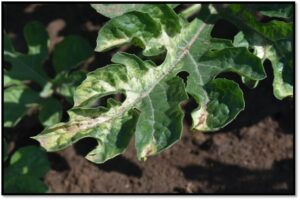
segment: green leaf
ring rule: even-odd
[[[101,163],[123,152],[127,145],[133,132],[135,133],[136,146],[138,158],[144,160],[149,156],[159,153],[173,145],[181,137],[183,113],[179,105],[183,100],[187,99],[187,93],[192,94],[199,106],[192,114],[194,121],[194,129],[209,131],[220,129],[233,120],[244,107],[243,95],[237,84],[224,79],[215,79],[220,73],[230,71],[252,80],[262,80],[266,76],[260,59],[248,51],[247,47],[234,47],[231,41],[212,38],[211,32],[214,26],[205,22],[210,20],[210,16],[202,20],[196,19],[189,23],[178,17],[173,18],[180,26],[180,32],[169,31],[168,27],[161,22],[162,18],[157,17],[157,13],[132,11],[112,19],[103,26],[99,32],[96,51],[102,51],[128,43],[136,44],[144,49],[144,55],[157,55],[162,53],[159,49],[166,51],[165,59],[161,65],[157,66],[151,61],[145,61],[132,54],[124,53],[116,53],[112,58],[113,64],[98,69],[88,74],[86,78],[76,90],[74,96],[74,107],[69,112],[70,120],[65,123],[60,123],[46,129],[39,135],[34,137],[47,151],[56,151],[64,148],[85,137],[92,137],[98,140],[98,146],[86,156],[92,162]],[[121,103],[109,103],[107,108],[99,107],[93,108],[89,106],[97,100],[106,96],[120,93],[124,94],[127,98]],[[186,86],[176,75],[181,72],[189,73]],[[208,113],[204,120],[199,120],[203,114],[198,111],[205,108]],[[155,5],[160,9],[165,8],[160,5]],[[221,107],[221,112],[215,109]],[[137,117],[136,110],[139,114]]]
[[[12,174],[8,175],[5,172],[4,175],[4,182],[3,180],[4,186],[4,194],[7,193],[17,194],[18,193],[30,193],[28,194],[35,193],[44,193],[48,191],[48,187],[40,180],[35,177],[34,177],[27,175],[19,175],[17,176]]]
[[[53,87],[53,86],[52,82],[48,82],[43,88],[43,89],[40,93],[40,97],[44,98],[48,98],[52,96],[54,92]]]
[[[236,34],[234,38],[233,45],[236,47],[245,47],[249,49],[250,47],[249,43],[248,42],[245,38],[243,33],[241,32],[240,31],[237,35]],[[242,82],[248,86],[248,87],[254,89],[252,88],[256,88],[259,82],[259,81],[252,80],[242,76]]]
[[[151,155],[157,154],[162,151],[167,147],[173,144],[179,140],[181,136],[183,126],[182,122],[183,118],[183,112],[180,108],[179,103],[188,98],[184,90],[184,85],[182,80],[178,78],[174,78],[169,81],[158,83],[155,87],[149,94],[149,95],[142,100],[141,104],[138,108],[141,112],[137,124],[136,135],[136,145],[138,157],[140,159],[144,159]]]
[[[244,109],[245,105],[242,91],[236,83],[232,81],[226,79],[222,79],[218,78],[219,79],[215,79],[205,86],[205,90],[207,91],[210,101],[207,105],[203,106],[198,110],[192,113],[193,125],[196,129],[206,131],[218,130],[220,126],[223,127],[232,121],[238,114],[240,112]]]
[[[257,13],[257,12],[263,15],[270,17],[286,18],[290,18],[293,14],[293,10],[294,6],[292,3],[283,4],[282,3],[278,4],[254,4],[250,6],[250,9],[255,12]]]
[[[4,116],[4,127],[10,127],[15,126],[26,113],[28,109],[29,108],[38,103],[40,99],[37,93],[34,91],[23,85],[16,85],[18,86],[13,86],[8,88],[4,90],[4,110],[3,108]]]
[[[4,169],[4,193],[43,193],[47,191],[47,186],[40,180],[47,172],[50,168],[46,153],[38,147],[34,146],[27,146],[17,150],[12,156],[10,160],[10,165]]]
[[[125,15],[114,18],[110,21],[104,25],[102,29],[100,29],[97,40],[97,45],[95,51],[99,51],[99,52],[108,50],[114,47],[116,47],[132,42],[137,46],[144,48],[151,38],[160,36],[161,31],[161,27],[148,15],[144,13],[136,12],[135,11]],[[131,26],[128,29],[128,24]],[[103,40],[104,36],[106,40]]]
[[[53,87],[55,87],[57,92],[62,95],[72,104],[73,104],[73,95],[76,87],[80,85],[80,83],[84,80],[86,76],[86,72],[82,71],[74,71],[72,72],[62,72],[57,75],[52,82],[53,83]]]
[[[243,29],[248,29],[252,30],[249,34],[254,31],[260,34],[265,39],[270,40],[274,42],[278,40],[287,39],[291,39],[293,35],[293,25],[294,24],[276,20],[271,20],[270,22],[264,23],[260,22],[255,18],[254,14],[247,9],[247,6],[238,4],[232,4],[226,10],[226,14],[224,15],[231,16],[227,18],[229,19],[233,22],[239,27]]]
[[[12,171],[16,174],[20,174],[29,175],[33,177],[39,178],[44,176],[49,169],[50,169],[49,164],[47,157],[46,152],[40,148],[35,146],[27,146],[17,150],[12,156],[10,160],[10,164],[9,169],[11,173]]]
[[[107,17],[112,18],[122,15],[128,12],[140,9],[144,6],[146,5],[144,4],[91,4],[92,7],[99,13]]]
[[[256,20],[255,16],[246,5],[243,5],[232,4],[226,9],[220,9],[219,12],[227,19],[233,23],[243,31],[236,38],[236,43],[240,43],[237,40],[243,40],[250,47],[254,49],[254,54],[258,56],[263,62],[267,59],[271,61],[274,75],[273,88],[274,96],[278,99],[282,99],[289,96],[293,96],[293,74],[294,68],[292,43],[293,45],[293,23],[289,23],[281,21],[273,20],[267,23],[262,23]],[[273,11],[277,12],[280,8],[285,9],[287,8],[284,4],[283,6],[269,7],[269,12]],[[249,80],[244,79],[248,84],[256,86],[257,82],[249,82]]]
[[[53,98],[48,98],[44,100],[43,100],[40,106],[41,106],[39,114],[39,119],[44,126],[50,126],[60,122],[62,114],[62,106],[60,103],[60,102]]]
[[[99,52],[108,50],[114,47],[120,46],[124,44],[131,43],[142,48],[145,48],[144,55],[151,56],[157,55],[161,53],[165,50],[163,45],[156,43],[158,42],[152,44],[151,39],[161,34],[162,28],[165,30],[168,35],[172,36],[180,31],[181,28],[180,19],[176,14],[169,6],[160,4],[149,4],[140,9],[142,12],[131,12],[125,15],[118,17],[113,18],[109,23],[105,24],[103,28],[99,32],[97,40],[97,45],[95,51],[99,51]],[[151,13],[151,17],[147,14],[147,13]],[[128,24],[132,25],[128,28]],[[161,24],[161,27],[158,25]],[[101,39],[105,38],[106,40]]]
[[[48,79],[47,75],[43,69],[43,63],[48,56],[47,41],[48,43],[48,35],[43,25],[37,22],[32,22],[27,24],[24,28],[24,36],[27,43],[28,49],[28,54],[23,54],[19,52],[15,51],[9,39],[8,35],[4,31],[4,60],[12,64],[12,68],[6,73],[10,78],[20,80],[32,80],[36,82],[42,86],[46,84]]]
[[[93,53],[93,51],[89,43],[84,39],[78,36],[67,36],[66,38],[55,47],[53,55],[53,64],[55,68],[55,71],[58,73],[64,70],[69,70],[75,67],[90,57]]]
[[[92,7],[99,13],[109,18],[112,18],[123,15],[124,14],[133,11],[141,11],[145,10],[151,6],[152,5],[146,4],[91,4]],[[178,6],[180,4],[167,4],[172,8],[174,8]]]
[[[48,52],[48,48],[47,45],[49,37],[47,32],[45,28],[41,23],[37,22],[31,22],[27,24],[26,24],[24,28],[24,35],[26,42],[28,46],[28,54],[33,55],[37,54],[41,54],[40,56],[42,57],[47,56]]]
[[[8,75],[6,70],[4,70],[3,79],[3,84],[4,88],[14,85],[21,85],[23,84],[22,81],[16,80],[18,79],[13,79]]]
[[[285,54],[284,56],[286,57],[281,57],[278,53],[279,49],[277,50],[273,47],[264,47],[266,54],[266,58],[270,60],[272,64],[274,76],[273,86],[274,94],[276,98],[281,100],[286,97],[293,96],[293,81],[294,83],[293,77],[294,65],[293,61],[292,54],[291,42],[288,41],[287,47],[283,47],[286,49],[290,49],[289,54],[291,55]]]

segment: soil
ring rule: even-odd
[[[272,73],[270,63],[265,62],[268,78],[262,81],[256,89],[252,90],[242,85],[238,76],[230,74],[221,75],[236,80],[244,91],[246,108],[237,118],[234,122],[218,132],[208,133],[197,132],[192,134],[189,130],[190,119],[186,116],[183,136],[181,140],[160,155],[151,157],[144,162],[137,160],[133,140],[125,153],[103,164],[94,164],[86,160],[83,156],[95,145],[95,141],[91,139],[85,139],[66,149],[55,153],[48,153],[51,169],[44,178],[44,182],[48,185],[50,193],[212,193],[216,194],[223,193],[237,194],[242,193],[263,194],[275,194],[279,193],[290,194],[295,194],[295,176],[294,143],[295,123],[294,102],[293,98],[280,101],[274,98],[272,91]],[[14,44],[18,50],[27,51],[22,34],[22,28],[28,21],[37,20],[43,23],[48,29],[53,46],[65,36],[71,34],[81,35],[90,41],[91,45],[94,45],[98,30],[107,19],[99,15],[87,4],[60,4],[34,5],[5,3],[3,6],[4,28],[13,39]],[[36,117],[32,116],[23,119],[16,128],[3,130],[12,134],[10,148],[19,147],[30,144],[39,145],[28,137],[38,134],[43,128],[37,121]],[[91,61],[90,65],[102,66],[109,62],[110,55],[97,53]],[[231,34],[227,33],[231,25],[222,22],[220,26],[214,30],[216,35],[227,35],[231,40],[235,31],[233,26]],[[187,114],[194,108],[193,102],[189,102],[184,107]],[[226,27],[226,34],[222,32],[222,26]]]

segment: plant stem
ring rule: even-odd
[[[191,6],[181,12],[181,15],[185,18],[187,19],[196,14],[201,8],[201,4],[195,4]]]

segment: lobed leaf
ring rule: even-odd
[[[273,88],[274,96],[278,99],[282,99],[289,96],[293,96],[293,72],[294,68],[292,42],[293,44],[293,23],[275,20],[265,23],[259,22],[251,11],[244,5],[240,5],[232,4],[228,8],[219,10],[222,15],[242,30],[237,39],[245,42],[244,46],[250,47],[254,49],[255,53],[263,62],[267,59],[271,61],[274,75]],[[292,13],[292,3],[282,7],[277,6],[275,10],[271,7],[269,7],[269,13],[273,11],[279,15],[281,8],[290,10]],[[253,84],[257,86],[257,83]]]
[[[210,15],[203,19],[196,19],[189,23],[177,16],[173,16],[171,8],[165,5],[156,4],[148,11],[132,11],[111,19],[103,26],[98,35],[96,51],[103,51],[129,43],[143,48],[143,54],[147,56],[159,55],[163,52],[167,52],[163,64],[156,66],[152,61],[142,60],[134,55],[126,53],[116,53],[112,58],[113,64],[98,69],[88,74],[87,77],[75,91],[74,98],[74,106],[69,112],[70,120],[65,123],[59,123],[44,130],[41,134],[34,137],[47,151],[56,151],[64,148],[85,137],[91,137],[97,140],[98,146],[85,157],[93,162],[101,163],[123,152],[126,148],[133,134],[135,134],[135,143],[138,158],[144,160],[149,156],[154,155],[168,148],[181,138],[182,130],[183,112],[179,104],[187,98],[187,93],[193,96],[199,106],[192,114],[193,122],[193,129],[209,131],[218,130],[233,120],[244,107],[243,93],[235,82],[224,79],[216,78],[221,72],[232,71],[252,81],[262,80],[266,76],[260,59],[254,55],[245,47],[235,47],[231,41],[213,38],[211,36],[213,25],[207,22],[212,19]],[[108,107],[90,107],[98,99],[119,93],[125,94],[126,98],[123,102],[108,101]],[[176,75],[181,72],[188,72],[187,85]],[[153,10],[163,10],[169,15],[167,19]],[[177,28],[169,29],[166,20],[178,25]]]
[[[12,65],[11,69],[7,71],[7,74],[10,78],[20,80],[32,80],[44,87],[47,82],[49,78],[47,76],[43,68],[43,63],[48,56],[47,41],[48,43],[48,35],[44,27],[40,23],[36,22],[32,22],[27,24],[24,28],[24,35],[28,48],[27,54],[23,54],[15,50],[12,45],[8,36],[4,31],[4,60],[8,62]]]

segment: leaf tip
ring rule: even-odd
[[[32,136],[29,138],[37,141],[39,141],[38,138],[39,138],[37,134],[36,136]]]
[[[139,156],[139,160],[146,161],[148,156],[155,155],[157,152],[157,148],[155,144],[151,143],[150,143],[144,147]]]
[[[208,114],[206,107],[207,106],[202,106],[201,108],[193,113],[192,112],[192,117],[194,125],[193,125],[192,129],[199,131],[203,131],[207,130],[207,122],[206,124],[207,120]]]

